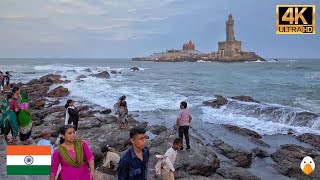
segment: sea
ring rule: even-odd
[[[129,59],[82,59],[70,58],[60,59],[50,58],[29,59],[25,58],[15,59],[4,59],[0,60],[0,71],[10,71],[12,75],[12,82],[26,82],[50,73],[59,74],[72,82],[63,85],[71,91],[69,98],[98,105],[102,108],[111,108],[121,95],[127,96],[127,102],[129,111],[136,119],[154,124],[166,125],[170,127],[174,125],[179,111],[179,105],[181,101],[186,101],[193,117],[192,128],[212,131],[213,124],[230,124],[250,129],[264,135],[286,134],[290,131],[297,134],[308,133],[320,134],[320,119],[316,116],[303,123],[298,113],[307,112],[319,115],[320,111],[320,59],[289,59],[269,60],[265,62],[224,63],[214,62],[140,62]],[[221,95],[231,100],[228,104],[218,109],[203,105],[204,101],[214,99],[215,95]],[[103,71],[116,71],[118,74],[111,74],[111,79],[102,79],[90,76]],[[245,102],[230,99],[232,96],[250,96],[261,103]],[[131,67],[138,67],[140,71],[130,71]],[[76,80],[81,75],[87,76],[81,80]],[[59,85],[53,85],[51,89]]]

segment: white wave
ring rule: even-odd
[[[264,121],[260,119],[252,117],[248,117],[243,115],[236,114],[226,111],[225,112],[225,107],[218,109],[213,108],[209,107],[202,107],[201,109],[203,113],[201,116],[201,120],[205,122],[213,123],[218,124],[230,124],[245,128],[251,129],[263,135],[283,134],[287,134],[289,129],[291,129],[298,134],[307,133],[311,133],[320,134],[320,132],[319,128],[317,124],[320,124],[320,120],[316,120],[318,121],[311,127],[313,128],[304,127],[292,126],[280,123],[269,121]]]
[[[320,113],[320,109],[319,108],[320,104],[320,100],[313,100],[307,99],[304,97],[300,97],[296,98],[293,102],[295,105],[300,106],[305,109],[310,110],[310,111]]]

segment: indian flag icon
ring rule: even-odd
[[[10,145],[12,146],[7,146],[7,175],[48,175],[50,174],[51,164],[51,147],[49,146],[26,146]]]

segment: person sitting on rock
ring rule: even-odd
[[[51,136],[51,132],[47,129],[43,129],[45,130],[42,130],[41,134],[42,138],[37,144],[37,146],[50,146],[51,148],[51,154],[52,156],[55,148],[54,145],[52,145],[49,139]]]
[[[182,147],[182,141],[178,138],[174,140],[173,145],[172,147],[167,150],[164,156],[164,165],[161,170],[162,180],[174,180],[176,175],[176,171],[175,170],[174,165],[176,158],[178,150]]]
[[[101,151],[106,157],[105,162],[105,163],[101,166],[106,167],[109,169],[113,169],[111,170],[115,171],[117,170],[120,159],[120,157],[112,147],[106,146],[102,148]]]

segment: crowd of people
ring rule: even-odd
[[[10,91],[10,80],[12,76],[9,71],[6,71],[4,75],[2,71],[0,71],[0,92],[9,91]]]
[[[50,130],[44,129],[41,133],[42,139],[36,144],[40,146],[51,146],[51,150],[52,158],[50,180],[61,179],[94,180],[94,157],[87,142],[76,137],[76,132],[78,128],[79,114],[83,109],[82,102],[80,107],[76,107],[74,100],[69,99],[64,107],[66,108],[64,125],[60,129],[60,134],[55,143],[53,145],[50,140],[51,134]],[[146,180],[147,176],[149,156],[149,150],[146,146],[147,137],[146,136],[146,130],[140,127],[135,127],[130,130],[129,134],[132,145],[133,146],[120,157],[118,152],[113,148],[109,146],[104,147],[100,150],[105,156],[104,162],[102,167],[118,173],[118,180]],[[18,137],[23,145],[27,145],[34,142],[31,137],[32,131],[31,109],[29,104],[28,93],[24,91],[21,92],[20,87],[13,87],[11,92],[7,93],[5,98],[1,99],[0,106],[2,116],[0,124],[1,128],[1,134],[4,135],[6,142],[14,145],[18,143]],[[190,151],[189,134],[189,128],[192,118],[185,102],[180,102],[180,111],[175,122],[178,127],[178,138],[174,140],[173,144],[159,160],[156,166],[157,174],[161,175],[163,180],[173,180],[176,175],[174,165],[178,151],[183,149],[183,137],[185,138],[187,151]],[[123,128],[125,125],[129,125],[128,114],[128,109],[126,100],[126,96],[121,96],[115,106],[115,112],[118,116],[119,128]],[[10,132],[12,136],[12,139],[7,138]]]

